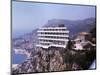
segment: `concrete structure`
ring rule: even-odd
[[[80,32],[74,41],[75,41],[74,47],[76,47],[72,49],[79,50],[84,50],[84,47],[88,45],[94,46],[96,45],[89,41],[92,39],[92,38],[90,33],[85,32],[81,32],[81,34]]]
[[[47,48],[51,46],[57,47],[61,47],[65,48],[68,41],[69,33],[68,28],[67,30],[67,26],[66,28],[62,23],[62,25],[55,27],[44,27],[40,28],[37,32],[38,40],[38,42],[36,46],[38,47]]]

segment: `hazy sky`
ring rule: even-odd
[[[47,23],[48,20],[53,19],[61,19],[74,20],[83,19],[93,17],[95,17],[95,6],[85,6],[71,5],[67,5],[51,4],[38,3],[22,2],[17,2],[13,1],[12,6],[12,24],[13,32],[13,36],[21,35],[22,32],[22,34],[33,30],[33,29],[43,25]]]

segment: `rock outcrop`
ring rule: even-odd
[[[81,51],[67,50],[63,48],[50,47],[52,48],[45,49],[41,48],[37,48],[37,51],[35,52],[31,52],[31,53],[30,57],[26,60],[25,61],[24,63],[18,65],[17,68],[13,69],[12,68],[12,73],[14,74],[29,73],[50,72],[65,71],[77,70],[81,70],[88,69],[90,65],[95,58],[95,50],[87,51],[89,50]]]

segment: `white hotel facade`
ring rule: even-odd
[[[68,42],[69,34],[69,30],[68,32],[67,26],[66,28],[63,24],[63,26],[49,27],[45,27],[39,28],[39,30],[37,32],[38,40],[36,46],[38,47],[47,48],[52,46],[57,47],[61,47],[65,48]]]

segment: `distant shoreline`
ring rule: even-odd
[[[15,54],[23,54],[27,55],[28,58],[30,55],[30,53],[28,51],[20,49],[14,49]]]
[[[16,64],[14,65],[19,64],[23,62],[29,58],[30,57],[30,53],[28,51],[20,49],[13,49],[13,58],[12,65],[14,64]]]

